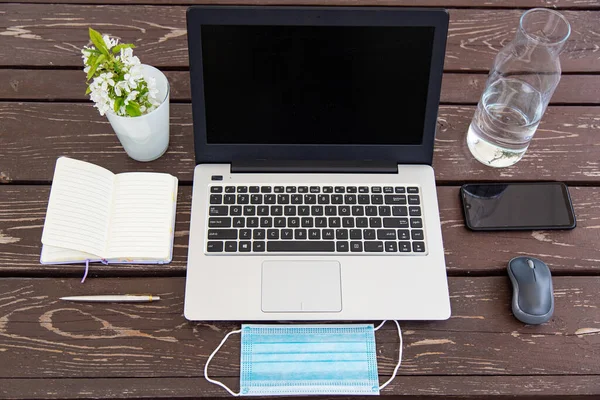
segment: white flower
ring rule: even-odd
[[[118,44],[118,39],[111,39],[108,35],[104,35],[103,38],[104,41],[109,50],[110,49]]]
[[[115,94],[119,97],[121,97],[122,93],[122,91],[128,92],[132,91],[131,90],[126,81],[118,81],[114,86]]]
[[[129,93],[125,99],[124,102],[125,105],[129,104],[130,101],[134,101],[137,100],[137,97],[139,93],[138,91],[134,90]]]
[[[125,66],[129,67],[133,67],[141,64],[141,63],[138,57],[134,56],[133,55],[133,50],[130,48],[124,48],[120,50],[120,55],[118,58],[122,61]]]
[[[131,67],[131,68],[128,73],[127,72],[124,76],[125,81],[128,83],[129,87],[133,89],[138,87],[138,85],[139,81],[143,79],[143,77],[142,70],[140,65],[138,65]]]

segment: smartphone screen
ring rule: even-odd
[[[519,183],[497,184],[467,184],[462,186],[461,195],[466,223],[471,230],[520,230],[543,229],[573,229],[576,224],[575,217],[567,187],[563,183],[552,182],[548,183]]]

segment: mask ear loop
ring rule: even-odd
[[[241,329],[238,330],[235,330],[230,332],[224,337],[220,343],[209,357],[204,368],[204,376],[207,381],[217,385],[223,388],[229,392],[232,396],[236,397],[240,396],[240,393],[235,393],[223,383],[212,379],[208,377],[208,369],[209,363],[226,341],[231,334],[241,333]]]
[[[378,388],[381,390],[383,389],[390,383],[394,380],[401,365],[402,359],[403,345],[403,341],[402,337],[401,328],[397,320],[392,321],[396,324],[399,338],[399,359],[397,364],[390,379]],[[382,327],[388,320],[384,320],[381,324],[374,328],[374,331],[376,331]]]

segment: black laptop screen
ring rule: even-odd
[[[207,138],[208,144],[370,144],[417,145],[422,143],[434,33],[434,27],[310,26],[203,25],[201,29]]]

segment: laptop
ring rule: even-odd
[[[395,8],[194,6],[187,11],[187,19],[196,163],[194,174],[184,313],[187,320],[440,320],[450,318],[450,305],[434,174],[431,167],[448,23],[446,11]]]

